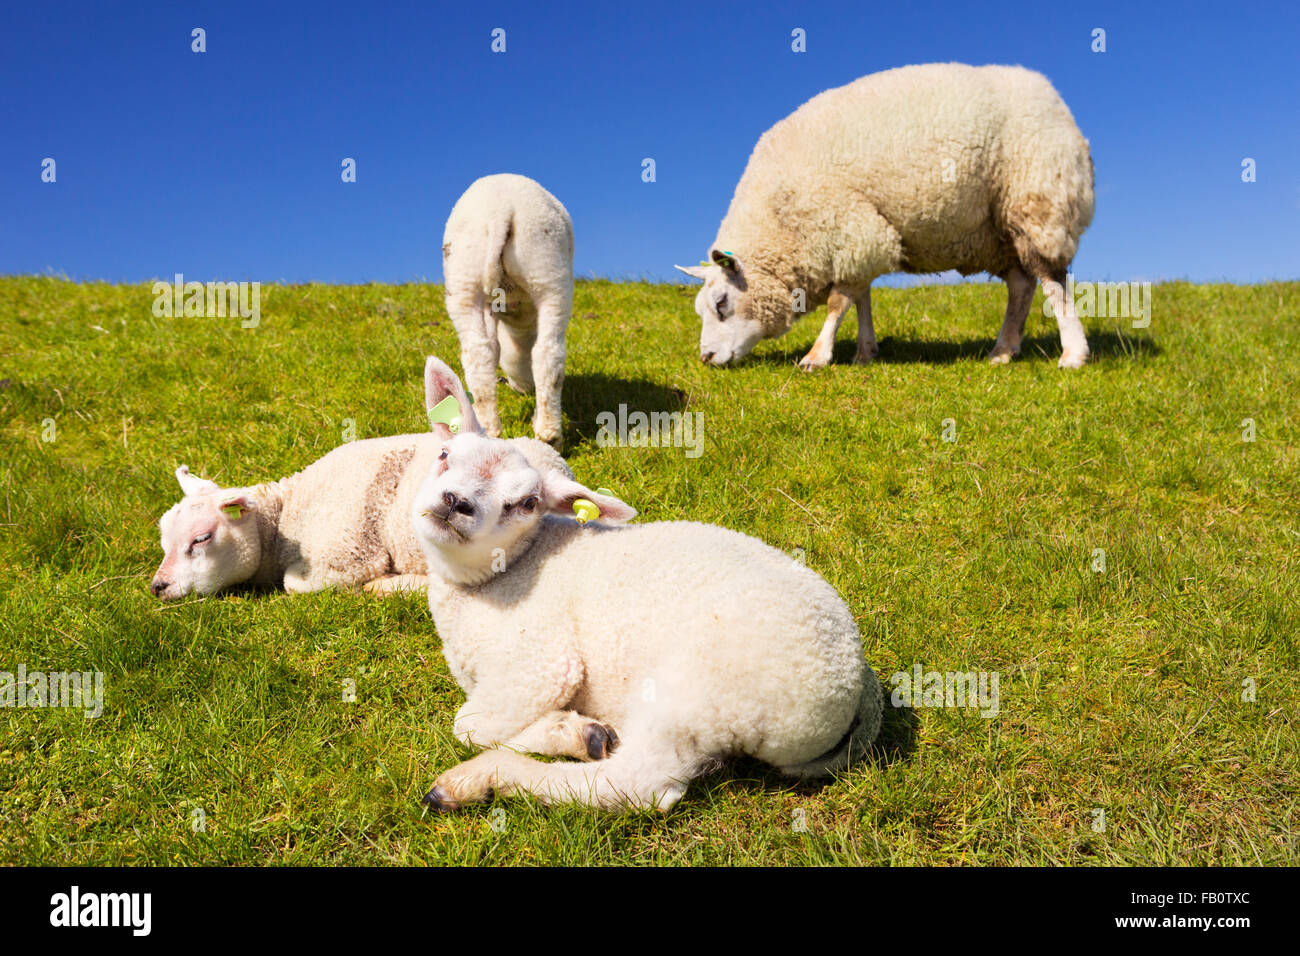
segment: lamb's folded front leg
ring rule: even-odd
[[[452,730],[465,745],[481,748],[504,748],[523,753],[531,753],[548,756],[565,756],[583,760],[598,760],[607,757],[618,744],[618,736],[612,727],[571,710],[552,710],[521,727],[519,718],[515,715],[494,713],[472,698],[458,711]]]
[[[511,750],[548,756],[566,756],[581,760],[599,760],[608,757],[618,745],[618,735],[612,727],[571,710],[548,713],[500,746]]]

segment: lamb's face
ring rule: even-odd
[[[413,529],[424,545],[454,555],[455,561],[477,564],[482,557],[497,551],[510,554],[518,542],[529,536],[543,514],[543,478],[510,442],[467,432],[445,441],[438,459],[415,496],[412,508]]]
[[[461,584],[476,585],[508,569],[509,563],[527,548],[546,513],[573,515],[575,503],[585,499],[584,516],[595,506],[602,521],[621,522],[635,517],[636,511],[618,499],[591,490],[575,481],[561,459],[550,449],[541,457],[540,474],[514,442],[486,437],[459,378],[444,362],[430,355],[425,368],[426,407],[434,434],[442,441],[440,455],[416,493],[411,512],[412,528],[429,563],[430,572]]]
[[[255,521],[249,513],[247,499],[220,494],[207,493],[187,497],[168,511],[160,521],[160,537],[165,556],[151,583],[150,591],[162,600],[178,600],[190,594],[207,595],[248,580],[256,573],[260,560],[260,539]]]

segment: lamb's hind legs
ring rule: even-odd
[[[529,793],[544,803],[573,803],[610,809],[651,808],[666,811],[684,794],[689,779],[697,770],[667,755],[655,755],[642,748],[625,746],[608,759],[589,763],[543,763],[505,749],[492,749],[443,773],[422,801],[439,811],[452,811],[470,803],[485,802],[495,793],[502,795]]]

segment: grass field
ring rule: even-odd
[[[264,286],[258,329],[224,318],[155,319],[149,287],[0,278],[0,669],[103,671],[106,699],[102,717],[55,709],[0,709],[0,863],[249,864],[1279,864],[1299,859],[1297,731],[1300,519],[1300,284],[1155,286],[1150,329],[1119,319],[1086,320],[1095,360],[1081,372],[1058,371],[1055,326],[1034,303],[1022,358],[1006,368],[985,364],[1006,300],[1000,283],[878,290],[874,301],[881,360],[852,367],[852,327],[842,331],[834,366],[809,376],[792,367],[821,327],[812,317],[735,369],[701,366],[692,287],[596,281],[578,283],[565,388],[566,454],[581,481],[614,489],[648,520],[692,518],[724,524],[806,557],[844,596],[860,623],[866,655],[882,679],[913,668],[998,674],[998,715],[959,708],[889,708],[874,762],[823,784],[794,786],[748,762],[700,780],[668,816],[546,809],[517,798],[447,816],[426,813],[418,800],[438,773],[466,755],[449,731],[461,694],[448,672],[423,598],[239,593],[164,606],[146,591],[160,557],[155,521],[181,495],[171,472],[179,462],[228,486],[284,476],[343,441],[424,429],[420,373],[427,352],[459,362],[438,286]],[[623,403],[631,409],[704,412],[704,450],[598,447],[596,416]],[[527,434],[532,401],[500,388],[506,434]]]

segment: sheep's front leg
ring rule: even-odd
[[[841,323],[853,303],[849,297],[838,290],[832,290],[828,302],[828,315],[820,334],[811,349],[798,363],[799,367],[807,372],[824,367],[831,362],[836,334]]]
[[[586,761],[606,759],[618,745],[619,737],[612,727],[571,710],[563,710],[547,714],[501,745],[505,748],[523,753],[530,753],[548,756],[564,756]]]
[[[539,305],[537,337],[532,349],[532,369],[536,395],[536,406],[533,422],[534,433],[539,440],[549,443],[558,450],[562,450],[562,425],[561,398],[566,356],[565,337],[569,318],[570,300],[566,297],[562,301],[554,302],[548,301]]]

